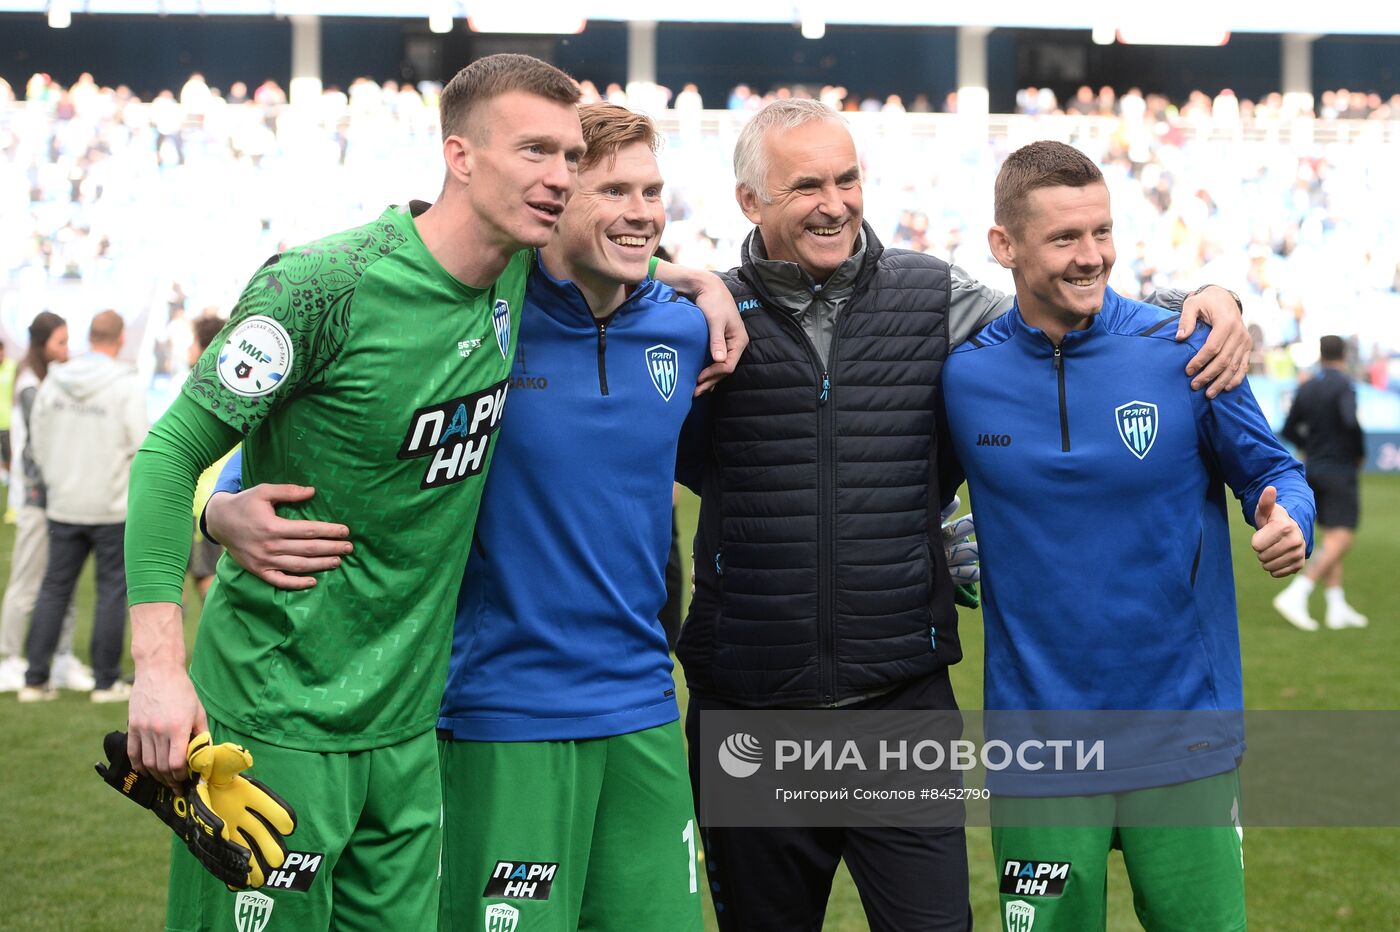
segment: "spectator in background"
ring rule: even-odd
[[[686,83],[674,100],[674,110],[688,113],[703,110],[703,99],[695,83]]]
[[[159,163],[165,165],[165,158],[163,152],[166,141],[170,142],[176,157],[176,164],[184,165],[184,145],[182,132],[184,115],[172,92],[163,89],[149,105],[148,115],[156,134],[155,151]]]
[[[14,511],[16,528],[9,577],[0,614],[0,692],[14,692],[22,689],[27,663],[21,654],[22,642],[48,562],[49,544],[45,514],[46,493],[43,481],[28,446],[28,430],[35,397],[52,364],[68,360],[68,328],[63,318],[46,310],[35,317],[29,328],[29,348],[13,383],[14,410],[11,415],[11,440],[14,453],[10,471],[9,508]],[[73,655],[72,647],[75,613],[70,609],[62,625],[58,653],[54,660],[49,681],[53,688],[88,690],[93,688],[92,672]]]
[[[1359,468],[1365,457],[1364,436],[1357,418],[1355,391],[1346,370],[1346,345],[1340,336],[1328,335],[1320,339],[1320,373],[1300,385],[1282,430],[1282,436],[1297,447],[1306,464],[1306,475],[1317,502],[1317,520],[1323,531],[1323,546],[1307,568],[1273,599],[1274,608],[1299,630],[1316,631],[1319,626],[1308,610],[1308,599],[1319,580],[1325,583],[1326,614],[1324,623],[1331,629],[1366,626],[1369,620],[1346,602],[1343,586],[1343,561],[1352,544],[1359,517]]]
[[[80,572],[90,552],[95,554],[97,595],[91,648],[95,685],[90,698],[97,703],[126,701],[131,689],[121,678],[121,659],[126,623],[126,587],[123,549],[127,504],[127,486],[131,460],[149,428],[143,389],[133,367],[116,359],[124,343],[124,321],[115,310],[105,310],[95,315],[89,330],[90,352],[64,366],[57,367],[36,394],[30,425],[33,457],[46,479],[50,557],[36,602],[27,645],[29,666],[19,698],[22,703],[54,698],[49,675],[64,613],[68,610]]]
[[[1067,103],[1065,108],[1067,113],[1077,115],[1089,115],[1096,114],[1099,109],[1099,103],[1092,89],[1087,85],[1081,85],[1077,90],[1074,97]]]

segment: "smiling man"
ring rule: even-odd
[[[386,210],[375,222],[280,254],[254,275],[222,331],[132,464],[127,561],[136,676],[129,707],[129,755],[137,765],[173,785],[184,781],[190,736],[209,728],[216,742],[234,741],[254,752],[255,775],[281,792],[300,817],[291,845],[321,866],[294,885],[234,896],[181,848],[172,857],[168,929],[241,929],[251,895],[277,928],[429,929],[437,919],[441,797],[435,724],[449,653],[453,597],[461,577],[507,389],[532,250],[549,242],[573,188],[584,145],[576,109],[579,88],[561,71],[526,55],[495,55],[471,64],[450,81],[441,98],[445,181],[436,204]],[[288,507],[293,515],[325,522],[352,513],[364,535],[337,575],[304,592],[281,593],[252,574],[223,572],[205,604],[192,666],[186,674],[181,594],[190,543],[188,514],[197,476],[241,439],[249,482],[308,481],[318,494]]]
[[[443,928],[479,930],[496,909],[519,910],[519,928],[552,932],[592,929],[700,930],[694,815],[669,652],[657,615],[664,600],[677,444],[692,406],[689,389],[706,363],[706,323],[697,307],[646,274],[666,222],[655,130],[649,118],[608,103],[579,108],[587,147],[575,194],[530,279],[512,383],[512,415],[500,438],[459,600],[450,672],[440,720],[446,830],[443,864]]]
[[[1238,761],[1243,752],[1241,666],[1225,489],[1232,490],[1254,532],[1250,542],[1262,567],[1276,577],[1298,571],[1310,542],[1314,505],[1300,466],[1278,443],[1246,385],[1212,399],[1192,390],[1182,368],[1204,339],[1173,340],[1175,319],[1158,308],[1123,298],[1106,287],[1116,257],[1109,193],[1097,165],[1061,142],[1036,142],[1009,155],[997,179],[991,251],[1017,284],[1015,308],[950,354],[942,380],[953,444],[967,475],[977,526],[984,592],[986,710],[1175,710],[1185,732],[1138,753],[1112,744],[1105,771],[1073,785],[1073,774],[1017,771],[988,775],[1004,928],[1088,932],[1105,927],[1106,862],[1110,847],[1121,849],[1144,928],[1244,930],[1243,829],[1238,827]],[[1063,865],[1064,883],[1028,894],[1011,882],[1025,863]],[[1199,799],[1213,807],[1201,824],[1163,825],[1159,812],[1194,812]],[[1011,438],[993,446],[979,442],[990,431]]]

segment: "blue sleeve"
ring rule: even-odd
[[[242,478],[241,474],[242,462],[242,449],[241,447],[229,457],[219,475],[214,488],[214,492],[224,492],[237,493],[242,491]]]
[[[243,452],[241,445],[227,460],[218,477],[211,496],[222,492],[235,493],[242,492],[242,480],[241,469]],[[199,521],[199,528],[202,535],[208,540],[214,543],[220,543],[209,532],[206,522],[206,515],[208,504],[207,500],[204,507],[200,514]]]
[[[1312,551],[1315,514],[1315,503],[1301,464],[1284,449],[1270,428],[1246,380],[1237,390],[1223,393],[1214,399],[1204,399],[1203,393],[1193,393],[1193,399],[1203,407],[1198,423],[1203,439],[1213,452],[1225,480],[1240,501],[1246,522],[1253,526],[1256,506],[1264,488],[1271,485],[1277,489],[1277,500],[1297,523],[1306,540],[1308,554]]]

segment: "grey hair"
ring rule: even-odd
[[[846,120],[824,103],[816,100],[800,98],[774,100],[756,112],[740,132],[734,151],[734,170],[737,185],[747,188],[765,203],[772,203],[766,182],[769,166],[765,142],[768,133],[773,130],[790,130],[817,121],[828,121],[847,127]]]

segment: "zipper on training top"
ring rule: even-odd
[[[606,355],[606,332],[608,324],[614,315],[610,314],[604,318],[593,318],[598,332],[597,347],[597,363],[600,394],[606,397],[609,393],[607,379],[605,353]]]
[[[1067,452],[1071,450],[1068,422],[1064,366],[1061,345],[1054,344],[1052,362],[1056,372],[1058,389],[1058,399],[1061,435],[1062,451]]]

